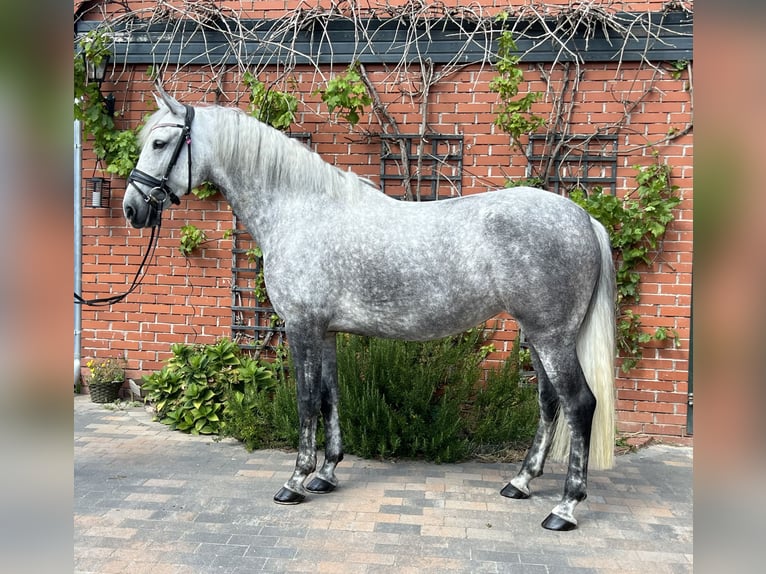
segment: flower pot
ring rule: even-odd
[[[104,382],[95,383],[91,382],[89,386],[91,401],[95,403],[108,403],[116,401],[119,397],[119,391],[124,381]]]

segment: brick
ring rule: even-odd
[[[651,424],[645,425],[644,430],[647,434],[652,434],[666,436],[682,436],[685,432],[685,420],[683,426],[679,425],[659,424]]]
[[[652,413],[648,412],[620,412],[620,420],[629,423],[651,423],[654,421],[654,417]]]
[[[629,400],[624,400],[618,399],[616,402],[615,407],[617,411],[635,411],[635,401]]]
[[[617,393],[619,398],[625,400],[632,400],[644,402],[654,402],[656,395],[653,391],[641,391],[621,390]]]
[[[623,420],[618,420],[616,424],[617,431],[623,433],[640,433],[643,429],[643,424],[638,422],[627,422]]]
[[[685,426],[687,422],[687,416],[684,408],[683,413],[679,414],[658,414],[656,417],[656,423],[663,425],[675,425],[681,427]]]
[[[659,413],[675,413],[675,406],[672,404],[660,402],[638,402],[637,405],[637,409],[642,412]]]

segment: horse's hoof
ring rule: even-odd
[[[278,504],[287,505],[295,505],[301,503],[305,499],[305,495],[295,492],[284,487],[283,487],[274,495],[274,502]]]
[[[329,482],[325,480],[318,477],[314,477],[305,488],[309,492],[317,494],[324,494],[332,492],[336,487],[336,486]]]
[[[554,531],[570,531],[577,528],[576,522],[569,521],[551,512],[541,524],[543,528]]]
[[[502,496],[514,499],[527,499],[531,495],[520,490],[514,486],[509,482],[500,492]]]

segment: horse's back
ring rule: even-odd
[[[522,308],[559,305],[564,297],[556,292],[568,284],[568,289],[580,289],[583,282],[572,276],[584,274],[579,266],[589,267],[587,234],[592,233],[587,216],[572,201],[534,188],[517,188],[428,203],[399,202],[388,198],[371,196],[368,203],[361,203],[322,214],[306,232],[307,244],[293,238],[294,262],[284,269],[292,276],[279,278],[281,285],[274,289],[276,306],[289,314],[292,306],[303,309],[312,302],[323,309],[332,330],[357,332],[370,335],[416,339],[429,339],[465,330],[505,310],[520,316]]]

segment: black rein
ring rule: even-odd
[[[187,193],[191,191],[192,179],[191,139],[190,131],[194,115],[194,108],[185,104],[185,115],[184,124],[171,124],[182,129],[182,133],[177,143],[170,161],[162,179],[158,179],[135,168],[131,172],[127,179],[127,186],[133,184],[149,206],[149,210],[145,221],[149,221],[154,213],[158,215],[157,224],[152,229],[148,248],[133,278],[132,283],[126,292],[105,297],[90,299],[85,299],[80,295],[74,292],[74,303],[92,306],[108,306],[122,301],[140,285],[146,275],[147,265],[157,245],[161,228],[161,218],[165,200],[169,198],[171,202],[176,205],[180,204],[180,198],[168,187],[168,180],[183,147],[187,145],[188,169],[188,182]],[[151,188],[147,194],[143,191],[140,185],[145,185]]]

